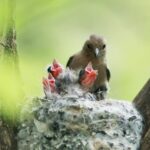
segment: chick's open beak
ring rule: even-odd
[[[92,70],[89,76],[94,78],[95,77],[96,77],[98,73],[97,74],[97,70],[93,70],[93,72]]]
[[[100,51],[97,47],[95,50],[95,56],[98,57],[100,53]]]

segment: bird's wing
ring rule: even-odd
[[[109,81],[111,76],[110,70],[106,67],[106,73],[108,82]]]
[[[74,55],[70,57],[66,65],[66,67],[70,67],[71,62],[72,63],[74,56]]]

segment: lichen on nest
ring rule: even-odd
[[[32,117],[24,119],[21,126],[19,127],[18,140],[18,146],[19,150],[56,150],[54,149],[63,150],[126,150],[134,150],[138,149],[140,141],[142,129],[142,118],[135,108],[130,103],[118,101],[96,101],[90,100],[84,97],[79,97],[71,95],[60,97],[54,96],[53,100],[37,98],[33,100],[32,105],[29,111],[30,111]],[[30,112],[24,112],[25,114]]]

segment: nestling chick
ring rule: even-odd
[[[103,99],[107,96],[106,95],[108,89],[107,84],[110,78],[110,72],[108,68],[107,69],[106,58],[106,44],[105,40],[101,37],[95,35],[91,35],[90,37],[85,43],[81,51],[77,53],[70,57],[68,61],[66,66],[74,70],[80,70],[85,68],[89,62],[91,62],[93,66],[94,70],[98,70],[98,75],[96,80],[91,90],[91,92],[95,93],[98,97],[99,99]]]
[[[51,75],[55,78],[57,78],[62,71],[63,71],[63,67],[62,66],[58,61],[54,59],[52,65],[51,65],[47,68],[47,72],[51,74],[53,74]]]
[[[42,84],[43,82],[43,88],[46,98],[52,97],[51,96],[52,93],[57,93],[56,87],[55,80],[52,75],[49,74],[49,78],[47,79],[48,78],[43,78]]]
[[[55,81],[55,88],[58,94],[63,94],[64,92],[64,94],[68,92],[67,90],[73,89],[71,87],[71,86],[75,86],[78,82],[78,73],[75,72],[75,71],[68,69],[70,68],[64,69],[64,68],[58,61],[54,59],[52,65],[48,66],[47,70],[48,74],[48,79],[51,79],[52,75],[54,77]]]
[[[79,74],[79,82],[83,87],[85,89],[89,91],[92,87],[97,77],[97,70],[93,70],[91,62],[89,62],[85,69],[82,69]]]

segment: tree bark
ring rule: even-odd
[[[135,98],[133,102],[136,107],[142,115],[144,119],[144,128],[142,137],[141,142],[141,146],[140,150],[150,150],[150,78],[145,85],[139,93]]]
[[[16,90],[16,86],[17,88],[17,94],[22,92],[21,88],[20,87],[20,81],[21,83],[20,76],[19,68],[18,55],[16,41],[15,21],[14,16],[15,10],[16,0],[10,0],[6,1],[3,1],[4,6],[2,6],[7,8],[4,12],[4,17],[3,28],[0,34],[1,35],[0,39],[1,55],[1,59],[0,68],[3,75],[1,76],[2,80],[6,81],[6,83],[5,83],[8,87],[8,95],[11,94],[9,90],[9,84],[14,83],[9,81],[18,81],[14,86]],[[16,119],[16,114],[17,113],[13,112],[9,115],[12,117],[6,118],[9,117],[5,114],[8,112],[8,109],[4,102],[8,100],[3,96],[1,90],[0,100],[0,150],[17,150],[17,142],[15,133]],[[16,108],[17,106],[12,102],[14,106],[12,107]],[[8,74],[8,69],[10,73],[10,75],[8,75]],[[20,95],[18,95],[18,98],[20,98]],[[12,99],[14,98],[12,94]],[[11,102],[11,98],[9,101]]]
[[[141,142],[141,150],[150,150],[150,127],[149,129],[146,133]]]
[[[16,137],[15,129],[12,125],[11,127],[11,123],[8,123],[7,121],[7,123],[1,120],[0,121],[0,150],[17,150],[17,141],[15,137]]]
[[[11,65],[13,70],[17,71],[18,74],[19,70],[18,64],[19,66],[18,57],[17,47],[16,40],[16,39],[15,20],[14,22],[15,18],[14,15],[15,10],[16,0],[9,0],[7,6],[8,4],[7,15],[6,13],[6,18],[5,22],[6,21],[4,30],[2,40],[1,46],[2,44],[4,48],[3,56],[4,55],[3,61],[9,65],[9,66]]]

